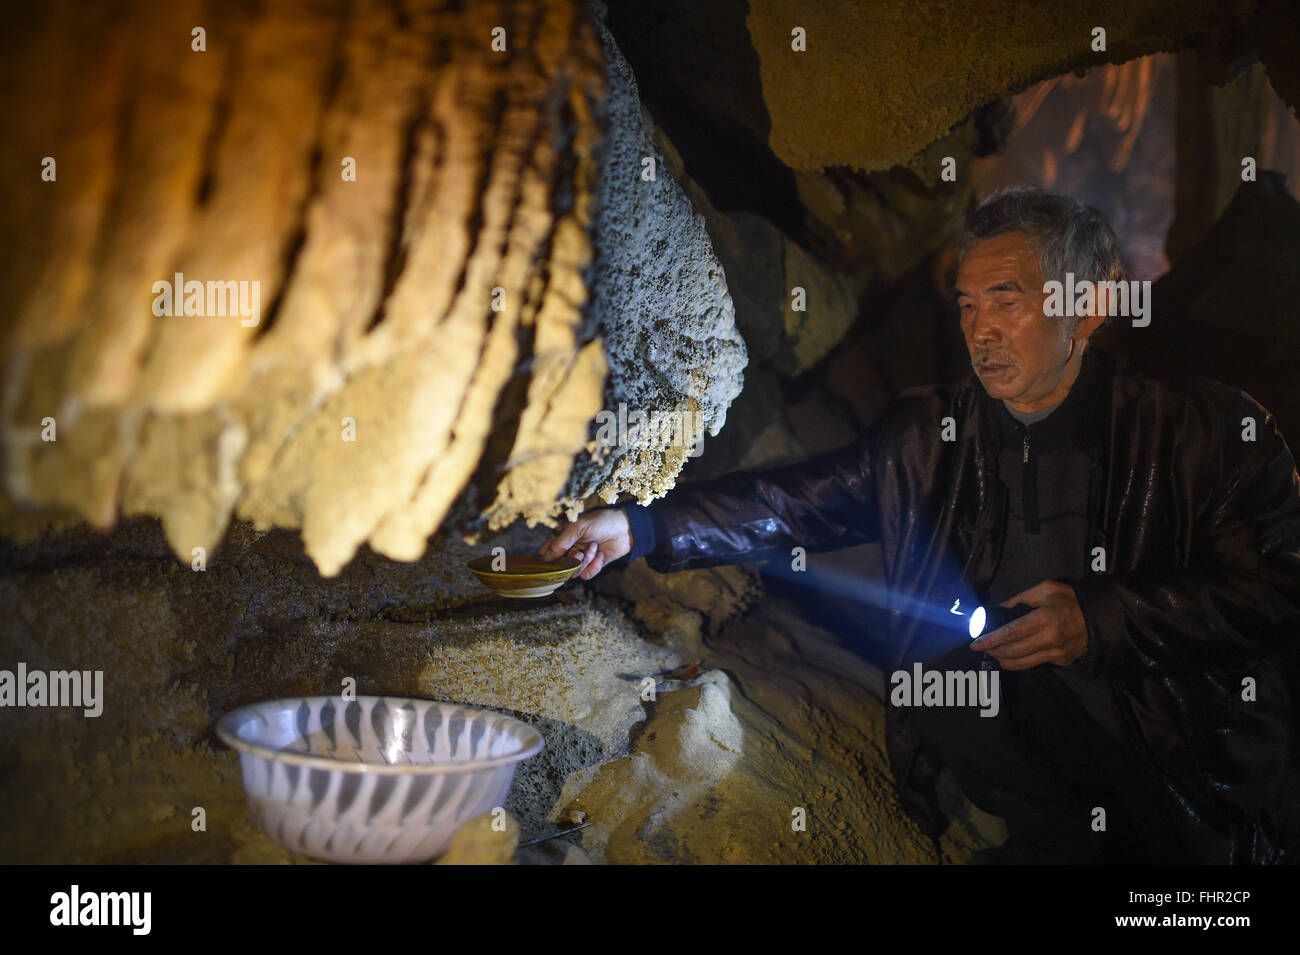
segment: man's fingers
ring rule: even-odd
[[[547,538],[539,552],[544,558],[553,560],[566,556],[576,559],[580,562],[575,576],[585,580],[591,579],[603,569],[607,561],[606,554],[601,550],[602,541],[584,539],[584,535],[590,531],[592,523],[584,518],[576,522],[570,523],[553,533]]]
[[[1044,631],[1003,646],[997,650],[990,652],[999,663],[1005,665],[1023,660],[1036,654],[1058,648],[1058,643],[1052,631]]]
[[[971,644],[971,648],[977,651],[989,651],[1023,639],[1036,633],[1043,626],[1035,613],[1030,613],[982,636]]]
[[[556,534],[548,536],[541,547],[538,552],[542,557],[548,560],[554,560],[559,554],[556,544]]]
[[[590,542],[580,543],[571,553],[581,561],[580,565],[577,572],[577,576],[585,578],[584,573],[590,564],[598,548],[597,542],[592,541]]]
[[[598,551],[588,567],[580,576],[585,580],[590,580],[602,570],[605,564],[605,556],[603,552]]]
[[[575,546],[581,538],[585,525],[582,521],[569,524],[552,534],[542,552],[542,556],[552,559],[559,557]]]
[[[1045,650],[1041,650],[1024,657],[1009,661],[999,661],[1003,669],[1010,671],[1026,670],[1043,664],[1055,662],[1057,651],[1055,647]]]

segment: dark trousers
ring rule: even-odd
[[[1168,814],[1164,797],[1124,744],[1106,732],[1049,664],[1024,671],[999,673],[1003,699],[997,717],[981,717],[979,707],[918,707],[910,714],[923,742],[952,772],[967,797],[980,809],[1003,818],[1008,828],[1008,843],[982,860],[1005,863],[1116,864],[1184,864],[1196,861]],[[978,669],[982,656],[963,646],[927,668]],[[1095,830],[1096,808],[1105,810],[1105,830]]]

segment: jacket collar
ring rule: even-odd
[[[1028,426],[1032,435],[1044,437],[1049,445],[1071,443],[1095,457],[1100,456],[1107,444],[1110,428],[1112,388],[1116,362],[1114,356],[1090,346],[1084,352],[1079,375],[1070,391],[1057,409],[1043,421]],[[990,396],[973,372],[968,379],[976,392],[980,431],[988,447],[994,450],[993,458],[1010,435],[1017,434],[1015,419],[1010,415],[1002,401]]]

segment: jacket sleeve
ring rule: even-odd
[[[878,511],[872,490],[872,451],[879,428],[878,422],[863,437],[844,447],[800,462],[756,473],[737,471],[706,482],[680,486],[649,508],[656,522],[656,547],[646,560],[652,570],[667,572],[790,555],[791,549],[799,545],[809,551],[832,550],[878,539],[880,531]]]
[[[1199,509],[1191,556],[1185,568],[1093,576],[1073,584],[1088,628],[1089,650],[1082,661],[1089,672],[1122,677],[1155,667],[1170,673],[1216,661],[1271,654],[1300,635],[1300,483],[1293,458],[1271,415],[1246,395],[1242,407],[1260,423],[1257,442],[1225,439],[1218,485]]]

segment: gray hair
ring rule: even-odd
[[[959,262],[974,243],[1010,232],[1024,232],[1039,250],[1039,262],[1044,281],[1065,282],[1066,272],[1073,273],[1076,281],[1123,281],[1126,276],[1115,233],[1103,214],[1097,208],[1075,199],[1029,186],[1014,186],[991,195],[968,213],[959,234],[957,246]]]

